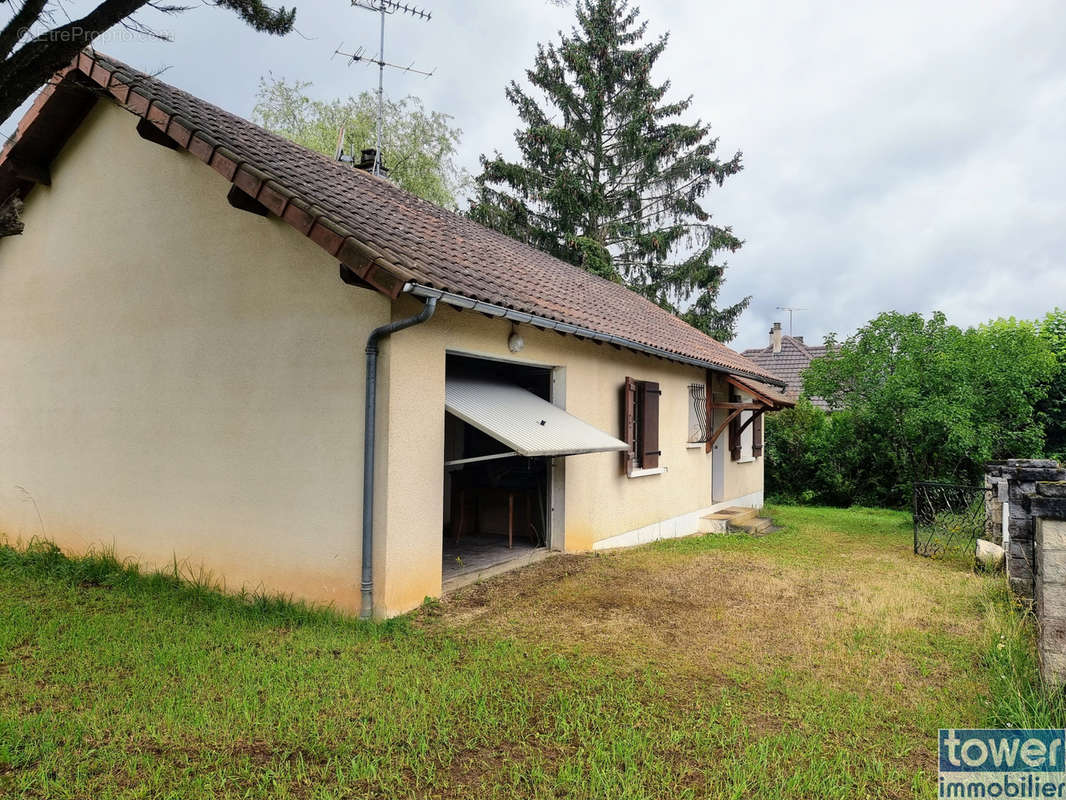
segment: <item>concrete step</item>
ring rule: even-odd
[[[701,517],[699,523],[699,530],[703,533],[724,533],[733,525],[747,522],[757,517],[758,509],[746,507],[730,507]]]
[[[724,518],[716,518],[715,515],[707,515],[700,518],[698,529],[700,533],[725,533],[728,529],[728,521]]]
[[[728,528],[732,531],[743,532],[755,535],[760,535],[767,531],[772,525],[771,519],[760,517],[754,518],[737,522],[729,521]]]

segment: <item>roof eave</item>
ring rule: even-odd
[[[602,342],[672,361],[738,376],[784,388],[786,383],[777,378],[679,354],[629,339],[537,315],[519,311],[422,284],[412,282],[405,285],[404,291],[416,297],[425,298],[431,297],[456,308],[472,310],[494,317],[504,318],[510,321]]]
[[[208,131],[202,130],[154,96],[138,79],[104,57],[83,50],[57,76],[56,82],[45,87],[19,124],[17,138],[0,152],[0,202],[17,191],[23,198],[35,184],[16,174],[11,162],[29,142],[33,146],[40,137],[46,140],[45,154],[37,159],[42,167],[54,157],[85,117],[98,96],[106,97],[156,128],[161,136],[201,160],[270,212],[303,234],[380,292],[395,300],[411,272],[347,229],[343,223],[269,173],[238,157]],[[91,102],[83,108],[77,107],[58,124],[48,116],[51,108],[62,114],[65,103],[54,102],[62,95],[69,102],[77,91]]]

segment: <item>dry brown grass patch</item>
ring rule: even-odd
[[[943,614],[943,605],[973,594],[972,575],[945,573],[948,580],[931,586],[928,569],[937,567],[902,550],[889,552],[854,541],[843,544],[834,558],[789,560],[776,553],[732,548],[677,552],[651,547],[600,554],[562,555],[456,592],[444,601],[446,624],[461,632],[492,632],[532,642],[549,642],[561,649],[582,650],[609,657],[621,666],[650,664],[667,672],[720,677],[736,670],[763,671],[785,668],[794,673],[809,674],[841,689],[895,694],[914,704],[937,675],[951,669],[933,653],[920,669],[909,649],[893,644],[899,636],[970,635],[979,623],[977,616],[955,617]]]

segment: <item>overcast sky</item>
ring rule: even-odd
[[[672,34],[656,77],[672,81],[674,96],[694,95],[693,115],[711,121],[724,157],[743,150],[745,170],[707,198],[707,208],[746,241],[742,250],[730,257],[722,303],[753,295],[733,346],[762,346],[771,321],[788,319],[776,306],[796,306],[795,332],[817,342],[830,330],[845,335],[882,310],[945,311],[952,322],[970,326],[996,316],[1034,317],[1066,301],[1066,8],[1061,2],[935,2],[827,3],[684,0],[647,0],[640,4],[651,34]],[[206,5],[172,18],[145,11],[141,21],[173,34],[173,43],[122,40],[129,34],[117,31],[98,42],[98,49],[146,70],[168,67],[163,79],[243,116],[251,115],[258,78],[267,73],[314,82],[313,94],[327,99],[376,87],[376,70],[330,58],[336,46],[377,48],[377,17],[339,0],[296,0],[298,34],[279,39],[255,33],[226,10]],[[385,79],[389,95],[418,94],[431,109],[450,113],[464,132],[462,163],[475,172],[479,153],[497,149],[513,154],[514,111],[503,95],[505,83],[529,67],[538,43],[570,27],[573,11],[538,0],[425,0],[432,22],[394,15],[387,22],[386,59],[437,71],[429,80],[390,72]]]

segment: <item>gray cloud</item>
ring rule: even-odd
[[[780,304],[808,308],[796,316],[796,331],[815,341],[830,330],[846,334],[882,310],[944,310],[953,322],[969,326],[999,315],[1032,317],[1066,301],[1066,150],[1066,14],[1057,2],[902,2],[850,4],[687,0],[646,0],[641,4],[652,34],[671,31],[671,43],[660,64],[659,78],[670,77],[675,95],[694,95],[694,114],[712,122],[724,156],[743,149],[746,169],[707,200],[718,222],[731,225],[747,243],[730,261],[722,302],[753,294],[752,306],[742,319],[737,347],[761,345]],[[419,94],[430,108],[451,113],[464,131],[464,164],[474,172],[480,152],[513,152],[512,135],[517,121],[502,92],[506,81],[523,77],[537,46],[571,24],[572,11],[538,0],[505,3],[425,0],[435,14],[431,23],[395,16],[388,21],[387,58],[438,70],[430,80],[389,73],[386,86],[390,95]],[[374,88],[376,72],[329,58],[336,45],[376,47],[374,15],[342,3],[297,0],[299,35],[276,40],[253,32],[224,10],[205,6],[174,18],[145,13],[142,21],[173,31],[175,43],[103,41],[99,48],[146,70],[171,65],[163,78],[236,112],[250,116],[258,77],[268,72],[314,82],[314,93],[325,98]]]

